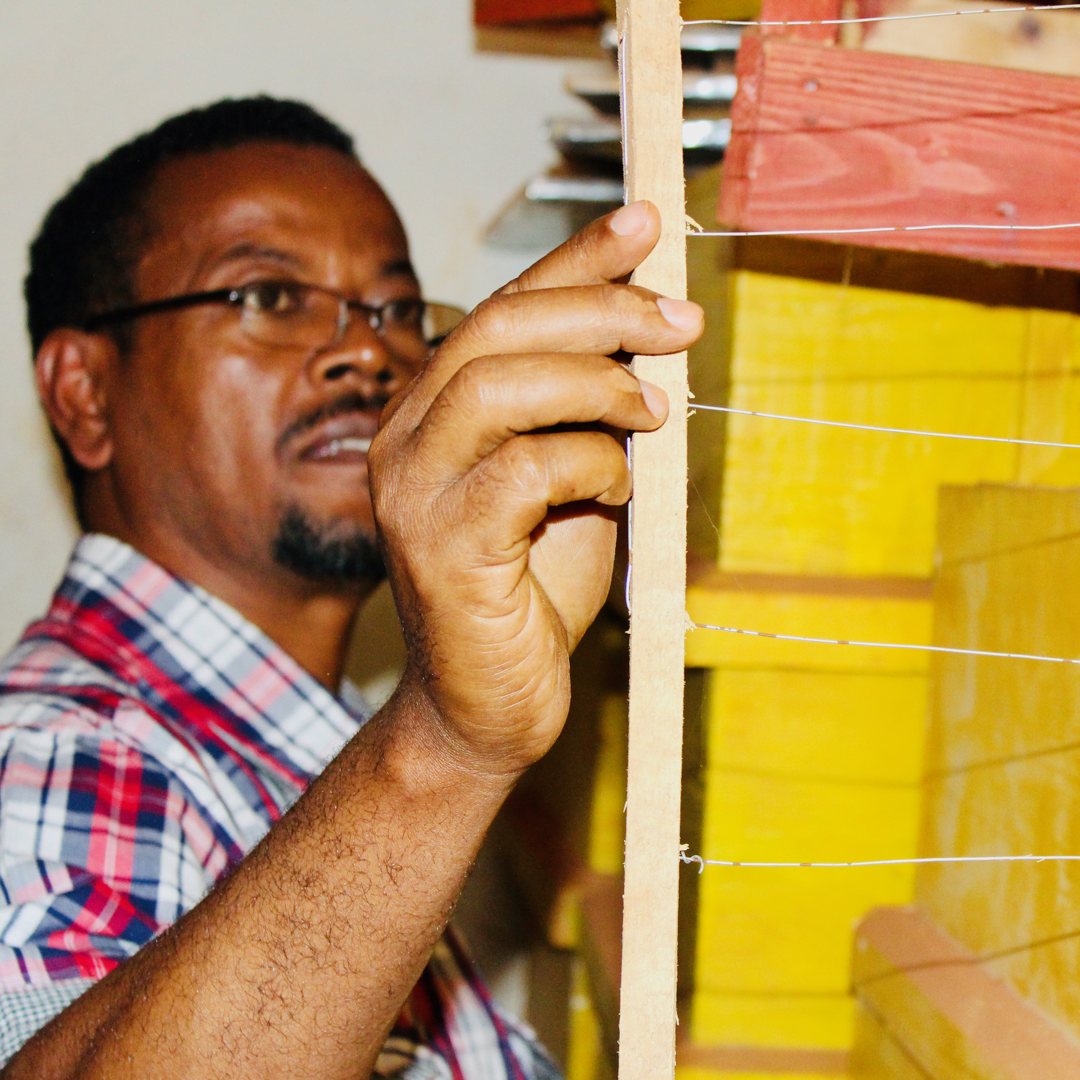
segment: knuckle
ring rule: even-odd
[[[624,316],[628,310],[628,301],[632,287],[619,284],[606,284],[594,286],[594,307],[603,316]]]
[[[528,436],[519,436],[505,442],[501,455],[500,470],[502,483],[508,488],[522,492],[535,492],[538,487],[546,486],[550,463],[542,452],[540,443],[536,438]]]
[[[502,515],[524,505],[537,503],[546,499],[549,484],[550,464],[535,445],[535,439],[530,436],[516,436],[503,444],[474,468],[470,482],[472,494],[471,503],[475,513]]]
[[[397,460],[398,456],[391,448],[391,439],[385,434],[385,430],[376,434],[372,441],[367,453],[368,475],[368,481],[374,497],[381,490],[393,471],[393,466]]]
[[[640,396],[638,379],[623,365],[607,356],[596,357],[596,362],[587,365],[579,380],[579,399],[580,419],[585,422],[601,422],[613,417],[624,416],[628,406]]]
[[[604,385],[610,391],[617,394],[640,396],[640,382],[627,365],[609,357],[605,357]]]
[[[483,356],[469,361],[454,374],[437,403],[440,408],[471,415],[499,404],[501,400],[500,364],[497,357]]]
[[[479,352],[502,351],[501,343],[513,338],[521,321],[517,313],[520,309],[520,304],[515,303],[516,297],[512,294],[497,294],[479,304],[469,318],[469,329],[474,340],[480,347]]]
[[[659,294],[643,287],[630,285],[626,287],[625,297],[628,306],[635,312],[646,318],[655,319],[661,317],[656,304]]]
[[[648,290],[637,286],[621,284],[599,285],[596,300],[596,308],[603,319],[611,325],[621,327],[624,331],[644,326],[649,320],[655,319],[658,314],[655,303],[655,295]]]

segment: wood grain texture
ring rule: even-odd
[[[919,19],[872,23],[856,28],[859,47],[868,50],[1068,75],[1076,75],[1080,42],[1080,19],[1075,11],[1028,11],[1025,4],[1017,3],[1014,10],[988,18]],[[941,12],[942,0],[862,0],[858,14],[866,16]],[[979,11],[987,6],[986,0],[950,0],[948,10]]]
[[[619,1080],[660,1080],[674,1075],[678,930],[678,864],[683,685],[686,536],[686,354],[669,357],[637,357],[634,372],[664,388],[670,401],[670,418],[660,431],[633,437],[633,480],[629,742],[619,1062]],[[679,10],[675,0],[623,0],[618,7],[621,67],[625,89],[623,104],[625,174],[629,201],[647,197],[658,206],[663,224],[660,243],[634,276],[635,283],[671,297],[686,296],[685,205],[681,142],[682,89]]]
[[[733,105],[733,131],[719,202],[719,220],[741,230],[823,229],[958,223],[1032,226],[1080,220],[1080,193],[1074,180],[1080,170],[1080,79],[828,47],[812,43],[747,34],[738,58],[739,92]],[[1080,229],[1043,232],[954,230],[860,235],[860,245],[945,254],[999,263],[1080,269]]]
[[[1076,792],[1080,782],[1080,679],[1075,665],[996,661],[974,664],[949,655],[938,664],[932,693],[921,853],[926,856],[1080,852],[1080,817],[1076,812]],[[1080,656],[1080,615],[1071,599],[1080,587],[1080,492],[1075,488],[982,487],[949,488],[942,491],[941,564],[935,590],[935,640],[944,643],[995,649],[1001,641],[1050,656]],[[1080,938],[1074,898],[1080,894],[1080,864],[1049,863],[942,864],[918,868],[916,896],[923,910],[970,951],[986,958],[989,971],[1076,1038],[1080,1031]]]
[[[916,1068],[913,1072],[885,1067],[872,1024],[861,1023],[852,1061],[852,1076],[861,1080],[879,1080],[911,1077],[972,1077],[1017,1080],[1066,1080],[1080,1075],[1080,1045],[1048,1017],[1008,986],[994,966],[987,965],[940,929],[918,909],[883,908],[870,915],[858,929],[853,978],[856,996],[870,1015],[864,1019],[882,1018],[893,1043]]]

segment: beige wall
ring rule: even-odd
[[[26,245],[48,205],[91,159],[169,113],[225,95],[264,91],[307,99],[356,134],[362,155],[394,197],[409,228],[415,257],[429,295],[463,303],[475,301],[516,273],[532,257],[488,251],[479,246],[478,232],[523,181],[553,156],[545,140],[544,119],[567,106],[561,88],[568,64],[548,59],[479,55],[473,50],[469,0],[308,0],[304,3],[245,0],[195,0],[166,4],[156,0],[3,0],[0,4],[0,158],[4,187],[0,207],[0,336],[6,368],[0,402],[0,597],[0,648],[5,647],[46,602],[73,536],[57,468],[33,398],[20,295]]]

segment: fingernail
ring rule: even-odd
[[[641,394],[646,406],[651,413],[658,418],[662,418],[667,415],[669,405],[667,396],[664,390],[652,383],[639,379]]]
[[[623,207],[615,213],[609,222],[612,231],[621,236],[629,236],[637,234],[644,228],[648,216],[645,202],[638,201]]]
[[[701,307],[694,302],[663,297],[656,300],[657,306],[666,320],[671,324],[681,329],[688,330],[697,329],[701,323],[702,313]]]

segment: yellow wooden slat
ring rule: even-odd
[[[621,871],[623,858],[626,791],[626,758],[627,704],[625,699],[610,694],[602,703],[599,716],[599,737],[594,773],[588,841],[588,860],[590,869],[602,874],[617,874]]]
[[[727,669],[710,672],[706,701],[707,753],[709,766],[764,771],[774,776],[807,777],[916,784],[922,773],[927,681],[923,675],[809,671],[765,668],[757,670]]]
[[[591,996],[585,963],[577,957],[573,962],[568,1022],[567,1055],[565,1074],[567,1080],[604,1080],[611,1075],[611,1070],[604,1060],[599,1021]]]
[[[942,656],[932,700],[921,854],[931,856],[1080,853],[1080,818],[1074,813],[1080,768],[1075,718],[1080,708],[1080,668],[1072,665]],[[1070,600],[1080,586],[1080,490],[981,487],[945,490],[942,496],[942,564],[936,596],[936,637],[962,647],[1080,657],[1080,612]],[[1073,1033],[1080,1033],[1080,950],[1070,898],[1080,894],[1080,865],[1052,863],[937,864],[919,869],[916,898],[937,923],[977,955],[996,956],[989,969]],[[944,1033],[919,1036],[936,1047]]]
[[[1080,499],[1074,494],[1048,488],[979,486],[944,489],[940,497],[939,549],[943,566],[988,556],[1039,543],[1063,540],[1080,533]]]
[[[918,833],[909,816],[920,791],[916,785],[826,781],[715,769],[707,778],[703,844],[709,857],[740,860],[779,860],[820,861],[902,857],[913,853]],[[746,875],[759,879],[768,875]]]
[[[921,869],[916,890],[921,903],[939,924],[979,955],[1002,955],[991,964],[991,969],[1071,1031],[1080,1031],[1080,987],[1075,976],[1080,967],[1080,939],[1075,938],[1076,918],[1072,899],[1080,894],[1080,865],[1050,862],[1039,864],[934,865]],[[927,822],[922,848],[927,854],[1080,853],[1080,821],[1075,812],[1075,793],[1080,783],[1080,751],[1073,750],[1041,758],[973,770],[929,784],[926,793]]]
[[[731,275],[731,294],[735,310],[732,374],[735,380],[754,383],[771,382],[877,380],[950,377],[1019,376],[1023,369],[1027,330],[1027,311],[1019,308],[985,306],[942,297],[738,271]]]
[[[698,914],[694,979],[697,991],[773,993],[845,993],[849,980],[851,929],[866,912],[878,904],[907,902],[912,892],[912,870],[904,867],[866,868],[846,872],[851,881],[842,881],[844,871],[761,869],[730,869],[711,867],[703,876]]]
[[[1080,658],[1080,607],[1066,601],[1080,586],[1080,492],[1007,488],[983,488],[971,491],[948,491],[943,494],[943,563],[937,592],[935,637],[939,642],[969,648]],[[942,657],[933,698],[934,720],[928,769],[957,769],[973,763],[1030,754],[1075,742],[1075,717],[1080,706],[1080,668],[1074,665]]]
[[[1022,408],[1021,437],[1034,440],[1080,443],[1080,319],[1073,315],[1059,312],[1033,311],[1030,318]],[[1080,452],[1061,448],[1029,447],[1021,449],[1018,480],[1023,483],[1052,484],[1080,484]]]
[[[752,19],[757,17],[760,10],[760,0],[682,0],[681,7],[682,16],[685,20],[704,19]]]
[[[687,608],[692,621],[778,633],[834,638],[929,643],[931,639],[931,604],[919,599],[875,598],[709,589],[693,587],[687,591]],[[687,636],[687,665],[698,667],[738,666],[747,668],[784,667],[828,671],[848,671],[917,674],[927,671],[927,656],[920,652],[852,648],[754,638],[699,629]]]
[[[942,484],[1010,480],[1016,472],[1017,449],[1013,446],[848,430],[735,415],[729,423],[721,520],[720,567],[726,570],[871,576],[891,574],[927,577],[932,571],[938,487]],[[738,386],[730,401],[734,407],[797,416],[925,430],[1017,436],[1020,388],[1016,379],[921,378]]]
[[[768,1047],[810,1047],[828,1049],[844,1049],[850,1045],[853,1033],[852,999],[846,995],[742,995],[701,992],[694,996],[690,1020],[692,1038],[704,1044],[731,1044]]]

